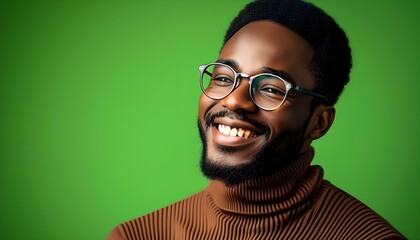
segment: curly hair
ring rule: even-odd
[[[315,51],[314,56],[309,67],[316,80],[316,85],[315,90],[327,97],[331,106],[336,103],[345,86],[349,81],[349,76],[352,65],[352,57],[348,39],[344,31],[335,21],[335,20],[315,5],[299,0],[255,0],[244,7],[233,20],[227,30],[222,47],[240,29],[250,22],[261,20],[269,20],[282,25],[295,32],[305,39],[313,46]]]

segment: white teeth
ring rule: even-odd
[[[218,126],[218,130],[221,132],[223,132],[225,125],[223,125],[219,124]]]
[[[244,133],[244,130],[240,128],[239,129],[239,130],[237,134],[239,137],[243,137]]]
[[[218,130],[222,133],[226,135],[236,137],[236,136],[240,137],[249,138],[251,134],[251,132],[250,130],[246,130],[241,128],[232,128],[229,126],[224,125],[220,124],[218,126]]]
[[[227,135],[230,135],[231,128],[229,127],[231,126],[225,126],[223,133]]]

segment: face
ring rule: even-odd
[[[292,160],[300,153],[307,150],[311,141],[307,135],[306,127],[311,114],[310,107],[312,97],[295,92],[291,92],[281,107],[275,110],[269,111],[263,110],[254,104],[249,95],[249,79],[242,78],[238,87],[226,97],[220,100],[213,100],[202,94],[199,103],[199,124],[200,132],[203,142],[203,155],[201,165],[203,172],[207,177],[221,180],[228,184],[234,184],[239,183],[247,179],[267,173],[285,165]],[[310,44],[297,34],[279,24],[268,21],[256,21],[245,26],[236,33],[224,46],[219,56],[219,61],[227,62],[238,72],[252,75],[256,75],[264,72],[268,69],[283,73],[283,78],[293,84],[312,90],[316,84],[309,67],[314,51]]]

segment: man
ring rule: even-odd
[[[294,0],[258,0],[245,7],[233,21],[227,31],[222,49],[216,62],[200,66],[201,87],[203,91],[200,99],[198,124],[203,144],[201,167],[203,174],[211,180],[207,188],[192,196],[160,210],[119,225],[109,234],[108,239],[405,239],[402,235],[377,214],[362,203],[323,179],[322,167],[309,165],[315,153],[310,142],[323,136],[333,123],[335,112],[334,105],[348,80],[351,66],[351,56],[347,38],[341,28],[324,12],[311,4]]]

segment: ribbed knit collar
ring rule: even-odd
[[[315,155],[312,146],[308,151],[300,155],[300,157],[285,167],[271,175],[248,180],[238,185],[231,187],[226,186],[224,183],[217,180],[211,180],[206,190],[214,203],[217,207],[225,211],[241,214],[255,215],[268,214],[276,212],[282,212],[294,209],[298,211],[306,207],[310,203],[306,200],[318,191],[321,185],[323,177],[323,171],[321,167],[311,167],[310,163]]]

